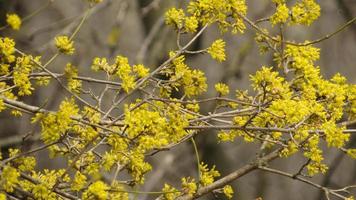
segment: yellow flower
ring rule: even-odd
[[[177,27],[178,29],[182,28],[183,24],[183,21],[185,16],[184,11],[181,9],[172,8],[168,10],[165,15],[165,21],[167,25],[173,25]]]
[[[289,10],[287,6],[285,5],[287,4],[279,4],[277,7],[276,12],[271,16],[270,20],[273,25],[277,24],[278,23],[285,23],[287,20],[289,16]]]
[[[356,159],[356,149],[348,149],[347,151],[347,155],[354,159]]]
[[[0,178],[0,189],[4,190],[7,192],[12,192],[14,191],[14,187],[17,186],[18,182],[19,182],[18,177],[19,179],[20,174],[16,169],[10,166],[5,166],[2,170],[2,172]]]
[[[194,179],[189,177],[187,178],[183,177],[182,180],[182,187],[183,191],[189,195],[193,195],[196,191],[197,190],[197,186]]]
[[[128,58],[127,58],[123,56],[117,56],[116,59],[115,64],[117,69],[116,74],[122,81],[122,88],[123,88],[125,92],[129,92],[130,90],[135,88],[136,85],[135,80],[135,76],[132,75],[133,70],[131,66],[129,65]]]
[[[163,187],[162,192],[164,192],[163,197],[164,195],[165,200],[173,200],[177,198],[177,197],[181,195],[181,192],[180,192],[175,188],[165,183],[164,185],[164,189]]]
[[[222,83],[217,83],[216,85],[215,83],[215,88],[217,92],[218,92],[223,96],[227,95],[228,93],[229,95],[229,88],[226,84]]]
[[[71,189],[75,191],[80,191],[83,187],[84,189],[84,187],[86,183],[87,177],[78,171],[77,171],[74,177],[71,187]]]
[[[59,51],[63,53],[68,55],[72,55],[74,52],[75,51],[73,41],[72,41],[66,36],[57,36],[55,39],[55,44]]]
[[[192,16],[190,17],[186,17],[185,20],[185,28],[187,32],[196,32],[196,31],[198,27],[199,23],[196,17]]]
[[[221,39],[217,39],[219,40],[214,41],[211,46],[207,49],[208,53],[210,54],[213,59],[215,59],[220,62],[225,61],[226,57],[225,52],[225,42]]]
[[[83,200],[88,200],[92,199],[101,200],[106,200],[109,194],[107,190],[110,188],[103,182],[101,181],[97,181],[95,182],[89,186],[87,190],[83,193]]]
[[[11,28],[15,30],[19,30],[21,26],[21,18],[16,14],[8,14],[6,15],[7,17],[6,21]]]
[[[144,65],[140,64],[139,65],[135,65],[131,68],[133,68],[133,72],[137,73],[137,74],[139,78],[143,78],[147,76],[149,73],[149,68],[146,68]]]
[[[0,38],[0,53],[1,59],[3,59],[5,60],[1,62],[12,63],[15,61],[15,56],[13,55],[15,52],[15,44],[14,40],[6,37],[4,38]],[[2,64],[0,68],[0,74],[4,74],[8,73],[9,64]]]
[[[292,21],[297,24],[309,25],[317,19],[320,15],[320,6],[313,0],[302,0],[302,1],[296,4],[292,9]]]
[[[75,78],[79,77],[78,76],[78,69],[70,63],[68,63],[65,68],[65,76],[67,77],[68,83],[67,82],[68,88],[69,90],[75,93],[77,93],[79,94],[82,87],[82,81]]]
[[[200,181],[203,186],[205,186],[209,185],[214,182],[215,178],[220,176],[220,173],[215,169],[215,165],[209,170],[208,166],[202,162],[201,162],[199,166],[200,174]]]
[[[228,199],[232,199],[234,191],[233,190],[231,186],[229,185],[225,185],[223,188],[223,192]]]

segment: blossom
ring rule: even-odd
[[[278,23],[285,23],[287,20],[289,16],[289,10],[287,6],[285,5],[287,4],[279,4],[277,7],[276,12],[271,16],[270,20],[273,25],[277,24]]]
[[[95,199],[100,200],[106,200],[108,196],[109,192],[108,194],[109,185],[108,187],[104,182],[100,181],[97,181],[95,182],[89,186],[87,190],[83,193],[83,200]]]
[[[168,10],[165,15],[165,21],[167,25],[173,25],[177,27],[178,29],[182,28],[183,24],[183,21],[185,16],[184,11],[181,9],[172,8]]]
[[[74,44],[72,40],[66,36],[58,36],[56,37],[55,38],[55,44],[59,51],[63,53],[68,55],[72,55],[74,53],[75,49],[74,48]]]
[[[211,46],[207,49],[208,53],[210,54],[213,59],[215,59],[220,62],[225,61],[226,57],[225,52],[225,42],[221,39],[217,39],[219,40],[214,41]]]
[[[19,30],[21,26],[21,24],[22,22],[20,17],[16,14],[8,14],[7,13],[6,18],[7,16],[6,21],[11,28],[15,30]]]
[[[201,179],[200,181],[203,186],[205,186],[209,185],[214,182],[215,178],[220,176],[220,174],[215,168],[215,166],[214,166],[210,169],[208,169],[208,166],[202,162],[202,163],[199,164],[200,178]]]
[[[84,187],[86,183],[87,177],[78,171],[77,171],[74,177],[71,187],[71,189],[75,191],[80,191],[83,187],[84,189]]]
[[[135,65],[131,68],[133,68],[133,72],[135,72],[138,76],[139,78],[143,78],[147,76],[149,73],[149,68],[146,68],[144,65],[140,64],[139,65]]]
[[[196,32],[196,31],[198,27],[199,23],[196,17],[194,16],[189,16],[191,17],[186,17],[185,20],[185,29],[189,32]]]
[[[320,6],[313,0],[302,0],[293,7],[291,11],[292,11],[292,22],[297,24],[308,25],[308,26],[312,24],[320,15]]]
[[[234,191],[233,190],[231,186],[229,185],[225,185],[223,188],[223,192],[228,199],[232,199]]]
[[[20,173],[16,169],[12,167],[7,165],[2,170],[2,172],[0,178],[0,188],[6,191],[7,192],[13,192],[14,190],[14,188],[19,182]]]
[[[226,84],[222,83],[217,83],[216,85],[215,83],[215,88],[217,92],[218,92],[223,96],[229,94],[229,88]]]

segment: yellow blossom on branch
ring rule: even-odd
[[[57,36],[55,39],[55,44],[58,49],[60,52],[68,55],[72,55],[73,54],[75,50],[74,48],[74,44],[72,40],[66,36]]]
[[[19,30],[21,26],[22,22],[20,17],[16,14],[8,14],[7,13],[6,18],[7,16],[6,21],[11,28],[15,30]]]
[[[221,40],[223,39],[219,39],[215,41],[214,41],[211,46],[207,49],[207,51],[211,56],[214,60],[215,59],[220,62],[225,61],[226,57],[225,52],[225,41]]]
[[[221,94],[223,96],[227,95],[228,93],[229,95],[229,89],[228,85],[227,85],[223,83],[219,83],[215,84],[215,90]]]

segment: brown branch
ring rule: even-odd
[[[177,198],[177,200],[191,200],[196,199],[224,186],[241,177],[257,169],[258,169],[261,164],[267,163],[277,158],[278,158],[280,149],[278,149],[274,151],[263,157],[259,158],[253,162],[249,163],[233,172],[205,187],[200,187],[194,195],[184,195],[180,197]]]

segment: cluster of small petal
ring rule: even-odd
[[[227,95],[227,93],[228,95],[230,91],[228,85],[227,85],[223,83],[218,83],[216,84],[215,85],[215,90],[223,96]]]
[[[16,14],[7,14],[6,17],[7,17],[6,20],[7,24],[13,29],[15,30],[19,30],[21,26],[22,22],[20,17]]]
[[[167,25],[173,25],[180,29],[183,27],[183,24],[185,16],[183,9],[180,9],[172,8],[168,10],[165,15],[165,20]]]
[[[214,60],[215,59],[220,62],[225,61],[226,57],[225,52],[225,41],[221,40],[223,39],[219,39],[215,41],[214,41],[211,46],[207,49],[207,51],[211,56]]]
[[[289,10],[286,4],[282,3],[284,4],[278,4],[276,10],[276,12],[271,16],[270,20],[273,25],[280,23],[285,23],[287,20],[289,16]]]
[[[305,25],[311,25],[315,20],[319,18],[320,14],[320,6],[314,1],[316,0],[300,0],[291,10],[292,16],[291,18],[293,23]]]
[[[82,81],[81,81],[75,78],[79,77],[78,76],[78,69],[70,63],[68,63],[65,68],[65,75],[68,81],[67,85],[69,90],[76,93],[80,93],[80,89],[82,88]]]
[[[34,62],[39,62],[39,57],[35,58],[35,59],[30,56],[22,56],[24,57],[19,57],[16,59],[16,63],[13,76],[14,76],[14,84],[19,88],[18,95],[21,96],[27,95],[31,95],[33,90],[34,90],[30,81],[29,75],[34,67]]]
[[[188,178],[184,177],[182,179],[182,191],[187,194],[191,196],[195,193],[197,189],[197,185],[194,179],[189,177]]]
[[[148,68],[141,64],[130,66],[128,59],[128,58],[120,55],[115,58],[115,63],[111,64],[109,64],[106,58],[98,58],[98,57],[93,60],[92,69],[95,71],[100,71],[98,70],[104,71],[108,74],[110,75],[114,75],[118,77],[122,80],[121,86],[124,91],[128,92],[136,87],[136,80],[140,78],[144,78],[148,76],[149,74],[149,68]]]
[[[75,103],[73,99],[63,101],[60,105],[59,110],[56,114],[49,114],[42,119],[41,123],[42,127],[42,131],[41,136],[43,141],[47,144],[49,144],[58,141],[61,137],[66,131],[69,128],[72,121],[71,117],[72,117],[78,114],[79,110]]]
[[[241,17],[247,14],[247,8],[245,0],[230,1],[228,0],[212,0],[208,1],[204,0],[196,0],[194,1],[190,1],[188,5],[188,13],[198,19],[200,23],[204,24],[209,24],[217,22],[221,31],[224,32],[231,28],[233,33],[239,32],[243,33],[246,28]]]
[[[216,170],[214,165],[210,170],[207,165],[202,162],[199,166],[200,176],[200,183],[204,186],[205,186],[209,185],[214,182],[215,178],[219,177],[220,175],[220,173]]]
[[[169,94],[172,90],[172,88],[176,88],[180,86],[182,86],[184,90],[185,95],[189,96],[187,97],[197,96],[201,94],[207,90],[207,86],[206,79],[205,75],[203,71],[194,69],[190,69],[185,63],[185,57],[183,56],[179,56],[179,57],[173,60],[174,69],[171,70],[166,72],[171,75],[170,80],[172,83],[172,85],[167,85],[165,89],[168,88],[167,94],[164,94],[169,96]],[[174,53],[171,53],[170,57],[174,57]]]
[[[109,189],[109,185],[108,187],[104,182],[100,181],[95,181],[97,182],[92,183],[88,188],[83,194],[83,200],[97,199],[98,200],[105,200],[107,199],[109,194],[107,190]]]
[[[57,48],[60,52],[68,55],[72,55],[73,54],[75,50],[74,47],[74,43],[71,39],[66,36],[58,36],[56,37],[55,38],[55,44]]]
[[[232,199],[234,192],[231,186],[229,185],[225,185],[223,188],[223,192],[228,199]]]

